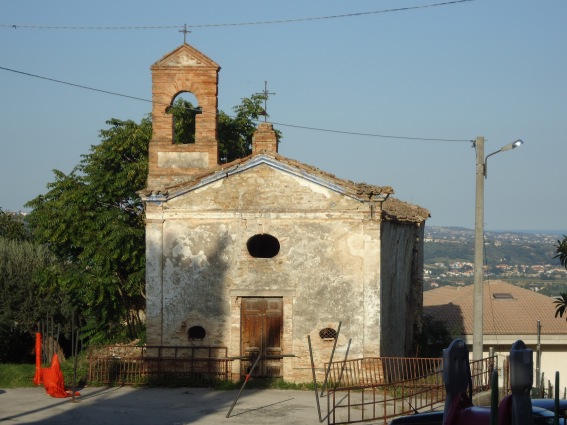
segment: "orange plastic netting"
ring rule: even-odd
[[[53,397],[58,398],[73,397],[73,393],[65,390],[64,379],[60,366],[57,354],[53,355],[50,367],[46,368],[41,368],[41,334],[36,332],[36,372],[34,378],[34,384],[39,385],[43,383],[46,392]],[[80,395],[77,391],[75,395]]]
[[[42,383],[41,374],[41,335],[40,333],[36,333],[35,353],[36,365],[35,373],[33,381],[35,385],[39,385]]]

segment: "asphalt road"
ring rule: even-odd
[[[5,424],[80,425],[97,425],[112,424],[129,425],[162,424],[180,425],[187,424],[204,424],[249,425],[292,424],[303,425],[320,424],[315,395],[310,391],[266,390],[249,390],[245,389],[232,411],[230,417],[226,417],[239,391],[219,391],[197,388],[132,388],[128,387],[106,388],[85,388],[80,390],[81,395],[75,398],[59,399],[47,395],[42,387],[34,388],[0,389],[0,423]],[[320,401],[323,409],[323,422],[327,423],[325,416],[326,408],[326,397]]]

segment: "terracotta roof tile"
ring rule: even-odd
[[[176,191],[182,188],[196,185],[203,180],[219,172],[232,170],[241,166],[261,155],[267,156],[277,161],[342,187],[354,195],[366,201],[376,195],[388,197],[382,206],[382,216],[383,220],[407,223],[420,223],[430,217],[429,211],[416,205],[410,204],[389,196],[395,192],[391,186],[378,186],[365,183],[356,183],[350,180],[342,179],[320,169],[280,155],[271,151],[262,151],[262,152],[239,159],[226,164],[222,164],[207,170],[200,174],[190,177],[185,181],[168,187],[143,190],[139,192],[144,195],[159,194],[165,195]]]
[[[567,321],[563,318],[555,318],[555,306],[553,298],[500,281],[484,282],[483,301],[483,331],[485,335],[537,335],[537,320],[541,322],[542,335],[567,335]],[[462,287],[447,286],[423,292],[424,315],[429,315],[446,323],[449,329],[464,335],[473,335],[473,300],[474,284]]]
[[[431,216],[428,210],[419,206],[407,203],[396,198],[389,197],[383,204],[382,208],[383,208],[382,216],[384,220],[403,222],[408,222],[421,223]]]
[[[325,179],[348,189],[359,196],[386,195],[394,194],[394,190],[389,186],[381,186],[369,185],[365,183],[355,183],[349,180],[342,179],[337,177],[333,174],[326,172],[317,168],[289,158],[285,157],[273,152],[267,152],[263,151],[259,153],[235,160],[229,163],[219,165],[208,169],[204,172],[188,178],[184,181],[167,187],[156,189],[148,189],[141,192],[145,194],[156,193],[168,193],[182,187],[195,185],[204,179],[220,171],[233,169],[242,165],[261,155],[270,157],[280,162],[308,173]]]

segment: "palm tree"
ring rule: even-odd
[[[554,304],[555,303],[556,304],[555,309],[556,307],[555,317],[563,317],[563,316],[567,310],[567,293],[560,293],[560,295],[553,298],[555,298]],[[567,321],[567,316],[566,319]]]
[[[559,258],[560,263],[563,267],[567,268],[567,236],[563,235],[564,239],[562,241],[558,240],[557,245],[556,254],[553,258]],[[554,303],[556,304],[555,309],[556,307],[555,317],[563,317],[567,310],[567,293],[560,293],[560,295],[556,297]]]
[[[552,258],[559,258],[560,262],[563,267],[567,268],[567,236],[563,235],[564,239],[562,241],[558,240],[557,243],[556,255]]]

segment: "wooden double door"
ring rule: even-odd
[[[262,356],[251,375],[261,377],[282,377],[282,357],[283,315],[283,298],[243,298],[241,305],[241,354],[249,359],[242,360],[242,375],[248,374],[256,359],[260,355]]]

